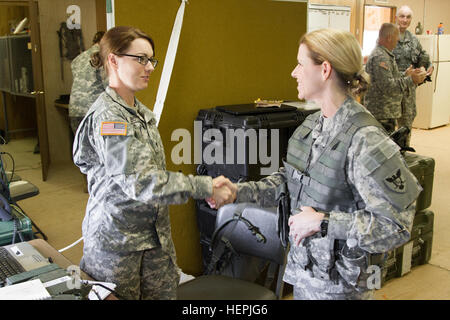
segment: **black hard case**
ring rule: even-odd
[[[253,104],[219,106],[209,109],[200,109],[196,121],[202,121],[202,154],[204,149],[212,141],[206,141],[203,139],[205,131],[209,129],[219,129],[225,138],[227,129],[254,129],[279,129],[279,144],[280,148],[279,159],[279,166],[283,165],[281,159],[286,156],[288,141],[291,136],[297,127],[305,120],[308,115],[319,111],[319,109],[307,110],[285,105],[278,107],[260,108]],[[234,182],[258,180],[264,176],[260,174],[261,163],[253,164],[249,164],[249,147],[247,139],[244,150],[234,150],[235,159],[233,163],[237,163],[237,158],[238,152],[245,154],[246,163],[242,164],[226,164],[226,141],[223,141],[223,150],[224,164],[209,164],[203,163],[197,167],[197,173],[214,177],[223,175]],[[202,252],[202,260],[203,266],[205,269],[211,258],[211,252],[209,247],[216,220],[217,211],[209,208],[205,201],[196,201],[197,217],[197,223],[200,233],[200,241]],[[270,139],[271,135],[270,130],[268,130],[268,138],[267,149],[270,150]]]
[[[226,129],[244,129],[242,130],[255,129],[259,134],[259,129],[268,129],[267,136],[267,149],[270,153],[271,140],[271,129],[279,129],[279,157],[278,162],[280,167],[282,164],[282,159],[286,156],[288,141],[290,137],[298,126],[303,122],[308,115],[319,111],[319,109],[307,110],[285,105],[281,105],[281,107],[263,108],[259,108],[252,104],[221,106],[210,109],[200,109],[196,121],[202,121],[202,153],[206,146],[214,141],[205,141],[203,133],[210,128],[219,129],[224,137],[224,141],[214,143],[221,143],[223,152],[223,160],[222,164],[207,164],[203,162],[197,169],[198,173],[215,177],[222,175],[227,177],[234,182],[258,180],[262,178],[260,167],[269,167],[271,164],[262,165],[258,156],[256,164],[249,164],[249,154],[250,148],[248,139],[246,139],[244,148],[237,149],[236,138],[234,145],[234,159],[233,164],[226,164],[227,140]],[[238,155],[245,154],[245,164],[238,164]]]

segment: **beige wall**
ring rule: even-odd
[[[450,24],[450,0],[406,0],[408,1],[400,0],[387,0],[385,5],[378,3],[373,0],[365,0],[365,4],[382,5],[392,6],[399,8],[403,5],[408,5],[413,11],[413,19],[409,31],[414,32],[415,28],[420,20],[424,28],[424,32],[429,29],[433,34],[437,32],[437,27],[440,21],[444,23],[444,28]]]
[[[414,32],[416,24],[420,21],[424,27],[424,31],[429,30],[433,33],[437,33],[437,26],[440,22],[444,22],[444,32],[450,30],[450,0],[388,0],[381,2],[374,0],[310,0],[310,3],[320,4],[341,5],[352,6],[351,27],[351,32],[354,33],[358,40],[362,43],[362,35],[364,11],[364,5],[389,6],[399,8],[403,5],[407,5],[410,6],[414,13],[412,22],[409,31]]]
[[[39,0],[39,11],[42,59],[45,99],[47,117],[48,135],[51,163],[66,162],[72,161],[71,153],[70,132],[66,113],[62,110],[54,107],[54,102],[61,94],[70,94],[72,79],[69,60],[64,62],[64,81],[61,76],[61,68],[59,52],[59,39],[57,33],[60,27],[60,23],[67,20],[66,8],[70,5],[75,4],[81,7],[81,21],[84,44],[86,49],[91,45],[93,37],[97,30],[96,13],[96,5],[95,1],[87,0]]]
[[[450,0],[426,0],[425,3],[426,3],[424,11],[425,13],[425,18],[424,22],[425,30],[430,30],[434,33],[438,32],[437,31],[437,27],[440,22],[443,22],[444,26],[444,33],[448,34],[450,31]],[[417,13],[416,16],[417,19]]]

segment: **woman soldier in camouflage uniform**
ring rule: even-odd
[[[83,255],[80,265],[81,269],[97,280],[115,283],[117,292],[126,299],[175,299],[179,276],[174,247],[171,236],[168,205],[185,203],[189,198],[202,199],[211,197],[231,200],[231,192],[226,188],[216,188],[210,176],[186,176],[181,173],[166,171],[164,151],[153,113],[135,98],[135,92],[147,88],[149,77],[158,63],[154,56],[154,41],[140,30],[130,27],[116,27],[109,30],[101,40],[99,52],[92,59],[93,66],[104,66],[108,76],[109,85],[92,106],[80,124],[75,138],[73,152],[75,163],[88,178],[89,199],[82,227],[84,242]]]
[[[298,81],[297,91],[300,99],[313,100],[321,107],[321,111],[309,116],[297,129],[289,140],[286,163],[278,172],[257,182],[241,183],[237,185],[237,202],[255,202],[264,207],[276,206],[277,187],[287,182],[290,198],[291,214],[289,218],[290,233],[289,238],[290,246],[284,280],[294,286],[294,299],[371,299],[374,288],[368,282],[372,254],[385,253],[407,242],[410,236],[415,210],[415,201],[421,189],[417,181],[408,169],[400,153],[399,148],[386,134],[382,127],[364,107],[355,101],[352,94],[362,93],[368,86],[367,75],[363,69],[361,49],[354,36],[348,32],[323,28],[302,37],[298,53],[298,63],[291,75]],[[346,246],[351,243],[357,243],[353,256],[345,256]]]

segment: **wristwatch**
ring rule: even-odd
[[[330,215],[328,213],[324,213],[322,212],[324,215],[323,221],[322,219],[320,226],[321,232],[322,237],[326,237],[328,232],[329,218]]]

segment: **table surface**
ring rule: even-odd
[[[67,109],[68,109],[69,104],[68,106],[68,104],[58,103],[55,102],[55,106],[60,108]]]
[[[59,265],[62,268],[66,269],[71,266],[76,264],[73,263],[62,254],[59,252],[47,242],[42,239],[35,239],[28,242],[34,247],[46,258],[51,258],[55,264]],[[86,280],[95,280],[92,278],[82,271],[81,272],[81,279]],[[114,295],[110,294],[105,300],[118,300]]]

